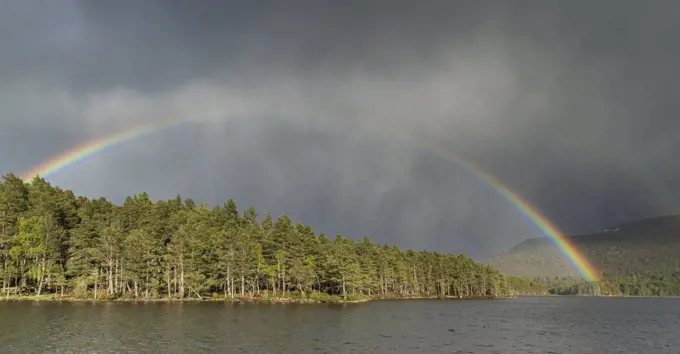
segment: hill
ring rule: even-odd
[[[584,235],[568,236],[571,243],[607,278],[647,273],[669,274],[680,269],[680,215],[673,215],[642,220],[611,227],[599,233]],[[564,256],[549,238],[536,238],[524,241],[506,252],[485,261],[507,274],[521,276],[548,276],[552,277],[579,276],[578,272],[565,255]]]

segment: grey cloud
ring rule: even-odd
[[[511,2],[397,1],[301,2],[122,1],[118,2],[64,1],[59,6],[27,1],[7,1],[0,12],[0,46],[7,55],[0,56],[0,156],[5,170],[22,168],[80,141],[145,122],[172,119],[228,121],[189,126],[135,141],[55,176],[52,180],[76,190],[115,198],[147,188],[159,199],[177,192],[218,203],[233,193],[241,202],[277,212],[287,212],[328,232],[370,236],[409,247],[463,251],[479,256],[498,252],[527,237],[536,236],[538,231],[503,199],[450,161],[415,146],[428,144],[445,156],[459,155],[476,162],[533,203],[568,233],[590,232],[633,218],[677,212],[680,189],[674,186],[680,172],[674,163],[674,153],[680,146],[680,120],[676,119],[680,57],[678,3],[630,1],[572,2],[519,1]],[[415,145],[395,139],[396,135],[406,135]]]

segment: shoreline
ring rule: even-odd
[[[247,297],[221,298],[206,297],[201,299],[195,297],[179,299],[175,298],[120,298],[104,299],[82,298],[67,296],[61,296],[57,294],[14,296],[0,296],[0,302],[22,301],[69,302],[114,303],[195,303],[208,302],[264,304],[356,304],[377,301],[435,300],[457,300],[461,301],[470,300],[507,300],[521,298],[548,297],[581,297],[604,298],[635,298],[658,299],[680,299],[680,296],[639,296],[617,295],[557,295],[553,294],[539,295],[518,295],[493,297],[487,296],[461,298],[453,296],[442,297],[438,296],[410,296],[400,297],[396,296],[376,297],[369,297],[356,299],[344,299],[334,296],[324,299],[303,298],[295,297]]]
[[[564,295],[548,294],[543,295],[519,295],[515,297],[519,298],[523,297],[525,298],[540,297],[577,297],[600,298],[634,298],[655,299],[680,299],[680,296],[649,296],[627,295],[589,295],[585,294],[575,295]]]
[[[133,303],[199,303],[204,302],[243,303],[284,304],[355,304],[376,301],[386,301],[390,300],[394,301],[407,300],[503,300],[516,298],[519,296],[489,297],[470,297],[466,298],[452,297],[377,297],[358,299],[336,299],[320,300],[305,298],[251,298],[247,297],[223,298],[189,298],[179,299],[159,298],[139,299],[131,298],[102,299],[82,298],[54,295],[43,295],[39,296],[33,295],[21,296],[0,297],[0,302],[20,301],[71,302],[81,302],[104,303],[108,302]]]

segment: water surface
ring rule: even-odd
[[[680,349],[680,299],[559,297],[539,297],[488,301],[423,300],[381,301],[350,305],[191,303],[0,302],[0,352],[97,353],[195,353],[206,352],[229,353],[490,353],[678,353]]]

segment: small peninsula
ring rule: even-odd
[[[145,192],[127,198],[121,206],[102,198],[90,199],[52,185],[37,175],[29,184],[12,174],[6,174],[0,184],[0,276],[2,299],[132,300],[219,300],[294,302],[347,302],[373,299],[446,298],[466,299],[500,298],[533,292],[531,282],[523,279],[505,276],[494,268],[474,261],[466,256],[426,251],[403,250],[393,245],[375,244],[368,238],[355,241],[341,235],[331,238],[315,232],[311,226],[292,221],[286,214],[274,219],[268,212],[261,218],[252,206],[241,212],[231,198],[224,205],[211,207],[178,197],[172,200],[153,202]]]

